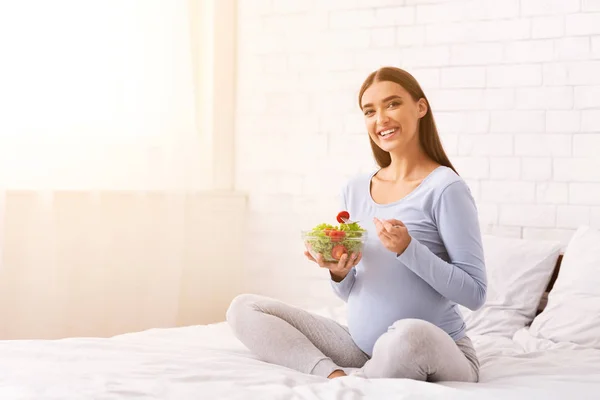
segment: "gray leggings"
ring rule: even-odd
[[[456,381],[477,382],[479,378],[479,362],[470,339],[465,337],[455,342],[447,333],[431,323],[416,319],[397,320],[375,343],[372,358],[363,352],[354,342],[346,327],[332,320],[270,298],[251,294],[236,296],[227,312],[227,320],[237,338],[251,351],[264,361],[287,367],[305,373],[326,377],[334,371],[340,369],[365,378],[406,378],[426,381]]]

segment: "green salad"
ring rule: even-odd
[[[311,230],[305,233],[305,241],[313,257],[320,253],[326,261],[337,261],[345,254],[357,253],[361,251],[363,246],[367,231],[361,227],[357,222],[351,222],[347,223],[343,222],[338,225],[334,225],[323,223],[316,226]]]

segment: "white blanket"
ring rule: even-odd
[[[363,399],[529,399],[597,398],[600,391],[600,350],[586,349],[567,344],[554,344],[532,338],[525,329],[517,333],[514,340],[480,336],[472,337],[481,361],[481,382],[476,384],[449,382],[436,384],[399,379],[375,380],[347,377],[330,380],[304,374],[258,360],[234,337],[225,323],[211,325],[164,329],[156,329],[108,338],[75,338],[51,341],[0,341],[0,400],[23,399],[178,399]]]

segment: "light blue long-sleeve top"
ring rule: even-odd
[[[466,326],[457,305],[462,305],[472,310],[480,308],[485,303],[487,282],[481,236],[476,205],[469,188],[461,177],[448,167],[440,166],[432,172],[411,192],[399,201],[387,204],[376,203],[371,196],[371,180],[377,171],[359,175],[345,183],[341,193],[341,206],[350,213],[350,219],[359,222],[369,233],[364,247],[362,261],[340,282],[331,281],[334,292],[347,303],[347,317],[349,331],[357,345],[371,357],[375,341],[398,319],[414,318],[428,321],[445,331],[456,341],[465,336]],[[405,251],[399,256],[384,247],[379,238],[373,220],[374,216],[380,219],[397,219],[405,224],[412,239]]]

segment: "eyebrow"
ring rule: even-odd
[[[384,103],[393,99],[402,99],[401,96],[395,95],[391,95],[393,96],[389,96],[385,98],[384,98],[382,102]],[[362,107],[362,109],[364,109],[368,107],[372,107],[374,105],[371,103],[367,103],[369,104],[364,104]]]

